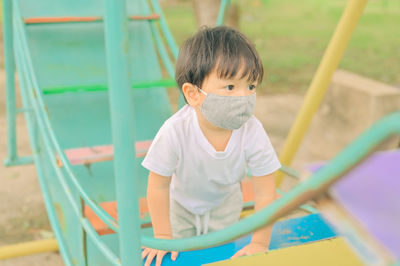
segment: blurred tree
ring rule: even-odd
[[[235,3],[231,3],[228,7],[226,11],[225,20],[225,24],[227,25],[238,29],[239,27],[240,12],[238,5]]]
[[[198,28],[199,27],[204,25],[209,26],[215,26],[217,19],[220,6],[221,0],[192,0],[194,7],[196,18]],[[228,7],[225,13],[224,24],[237,28],[238,28],[239,14],[239,7],[235,4],[231,3]]]
[[[192,0],[193,3],[198,27],[205,25],[208,26],[215,26],[217,19],[220,4],[221,0]]]

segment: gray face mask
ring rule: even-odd
[[[206,97],[201,107],[201,111],[204,116],[208,121],[214,125],[225,129],[232,130],[240,128],[253,114],[256,101],[256,93],[246,96],[222,96],[205,92],[199,88],[198,88]]]

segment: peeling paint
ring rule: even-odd
[[[288,237],[289,240],[306,240],[310,238],[310,236],[301,236],[297,237]]]
[[[83,165],[87,168],[89,175],[93,176],[93,173],[91,169],[91,163],[86,163],[86,161]]]
[[[291,230],[287,229],[284,230],[283,231],[282,229],[281,234],[286,235],[286,234],[290,234],[293,232]]]
[[[54,206],[56,213],[60,226],[61,230],[65,232],[66,232],[66,224],[64,214],[61,205],[58,203],[54,202]]]

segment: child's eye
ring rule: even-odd
[[[249,90],[253,90],[257,87],[254,85],[249,85],[249,89],[248,87]]]
[[[233,90],[234,86],[235,85],[228,85],[224,87],[226,88],[226,89],[230,91]]]

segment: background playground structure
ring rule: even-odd
[[[348,0],[328,1],[308,0],[304,1],[282,0],[231,0],[238,5],[240,12],[239,27],[255,44],[262,58],[266,73],[266,77],[261,87],[264,92],[271,93],[281,93],[286,92],[303,93],[309,84],[325,48]],[[400,19],[400,1],[392,0],[371,0],[367,5],[346,50],[345,55],[338,67],[385,83],[400,86],[398,63],[400,59],[400,53],[398,47],[398,39],[395,33]],[[190,0],[161,0],[161,4],[169,26],[178,45],[179,45],[196,30],[196,23],[192,4]],[[3,57],[0,57],[0,66],[3,67]],[[0,21],[2,21],[3,12],[0,12]],[[1,33],[0,39],[4,38]]]
[[[256,3],[256,1],[254,2]],[[270,2],[269,3],[270,5]],[[256,4],[256,5],[257,5],[258,4]]]

